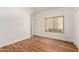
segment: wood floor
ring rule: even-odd
[[[0,48],[0,52],[73,52],[77,51],[77,50],[76,46],[72,43],[67,42],[53,39],[51,39],[43,37],[34,36],[33,38],[24,40],[10,45]]]

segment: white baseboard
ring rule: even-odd
[[[9,42],[7,42],[4,44],[0,45],[0,47],[9,46],[7,45],[13,44],[20,41],[27,39],[31,39],[29,38],[25,38],[27,37],[19,39],[13,41],[13,40]]]

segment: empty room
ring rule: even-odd
[[[79,20],[79,8],[77,7],[0,7],[0,52],[78,52],[79,50],[79,22],[78,24]]]

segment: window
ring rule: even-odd
[[[45,18],[45,31],[48,32],[60,33],[64,33],[64,16],[58,16],[54,17],[51,17]]]

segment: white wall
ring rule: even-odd
[[[11,43],[13,43],[21,40],[30,38],[30,16],[31,12],[29,8],[9,8],[11,7],[7,8],[8,7],[4,8],[0,8],[0,47],[7,45]]]
[[[34,31],[34,35],[38,35],[47,37],[51,38],[55,38],[67,41],[73,41],[72,34],[73,34],[72,31],[72,23],[74,16],[73,18],[74,15],[73,8],[65,8],[67,7],[63,8],[53,9],[51,10],[38,13],[36,13],[35,17],[36,15],[35,20],[35,24],[34,22],[35,27]],[[64,26],[64,34],[59,34],[55,33],[45,32],[44,22],[44,18],[47,17],[59,16],[63,15],[64,15],[64,23],[65,21]]]
[[[74,15],[75,17],[73,23],[73,35],[74,43],[78,48],[79,50],[79,8],[74,8]]]
[[[33,37],[34,27],[34,15],[31,15],[31,37]]]

